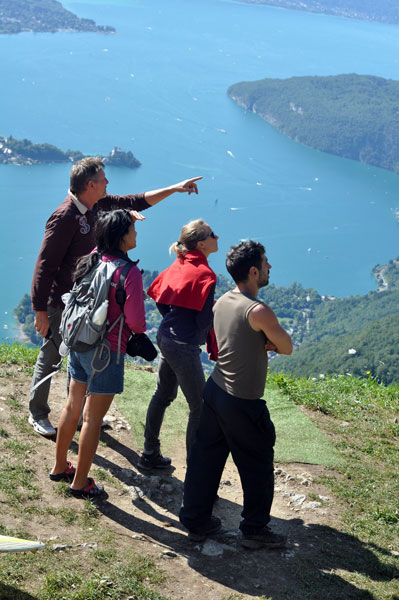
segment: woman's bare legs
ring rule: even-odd
[[[79,447],[77,464],[75,476],[71,486],[72,489],[79,490],[83,488],[87,485],[88,474],[92,464],[95,453],[97,449],[101,431],[102,422],[112,402],[114,395],[90,394],[87,398],[83,413],[83,422],[79,439]],[[80,405],[76,423],[79,417]]]
[[[63,410],[58,424],[56,444],[56,461],[51,473],[54,475],[64,472],[67,468],[67,453],[77,427],[82,402],[86,392],[86,384],[71,380],[69,390],[68,400]]]

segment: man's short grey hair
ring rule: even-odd
[[[104,168],[104,163],[102,157],[96,156],[98,157],[87,157],[80,160],[76,163],[73,166],[70,173],[70,190],[74,195],[81,193],[86,189],[87,185],[90,180],[95,180],[100,170]]]

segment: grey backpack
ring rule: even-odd
[[[96,348],[91,362],[92,370],[87,386],[85,398],[89,395],[90,385],[95,373],[103,371],[110,363],[110,346],[105,337],[119,321],[120,325],[119,329],[117,363],[119,364],[120,358],[121,337],[124,321],[123,309],[126,298],[124,283],[128,272],[135,263],[119,259],[110,262],[98,261],[88,273],[73,286],[71,292],[62,296],[65,307],[61,319],[60,332],[62,340],[59,350],[61,359],[57,365],[53,365],[55,370],[46,375],[32,387],[32,392],[60,370],[62,365],[62,357],[67,356],[71,350],[82,352]],[[116,296],[116,300],[121,309],[121,313],[110,327],[106,319],[100,326],[93,323],[93,315],[103,302],[108,299],[110,285],[117,285]],[[111,283],[115,270],[124,264],[118,284]]]
[[[61,356],[66,356],[70,351],[85,352],[100,345],[108,333],[119,323],[118,357],[119,362],[121,336],[124,320],[123,306],[125,301],[124,281],[129,270],[134,264],[121,259],[116,259],[106,262],[99,260],[88,273],[75,283],[70,293],[62,295],[62,299],[65,305],[61,320],[60,333],[62,340],[59,351]],[[116,295],[117,302],[121,307],[121,313],[113,323],[109,324],[107,319],[100,325],[93,323],[93,316],[98,308],[108,299],[109,291],[113,274],[120,266],[124,266],[120,278]]]

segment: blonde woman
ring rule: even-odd
[[[204,220],[194,220],[183,227],[179,239],[169,248],[178,256],[173,264],[157,277],[148,290],[148,295],[154,299],[163,318],[158,331],[157,340],[161,355],[159,360],[157,386],[148,408],[146,420],[144,451],[138,463],[139,468],[146,470],[169,467],[172,459],[161,456],[159,435],[165,411],[177,395],[178,386],[180,386],[189,406],[189,416],[186,434],[186,447],[188,456],[199,422],[202,405],[202,392],[205,384],[205,380],[200,358],[200,346],[205,343],[208,331],[212,328],[212,311],[216,281],[216,276],[208,264],[208,256],[218,250],[218,237]]]

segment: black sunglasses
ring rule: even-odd
[[[212,230],[206,237],[202,238],[199,240],[197,241],[203,241],[209,237],[213,237],[211,238],[216,239],[216,235]]]

